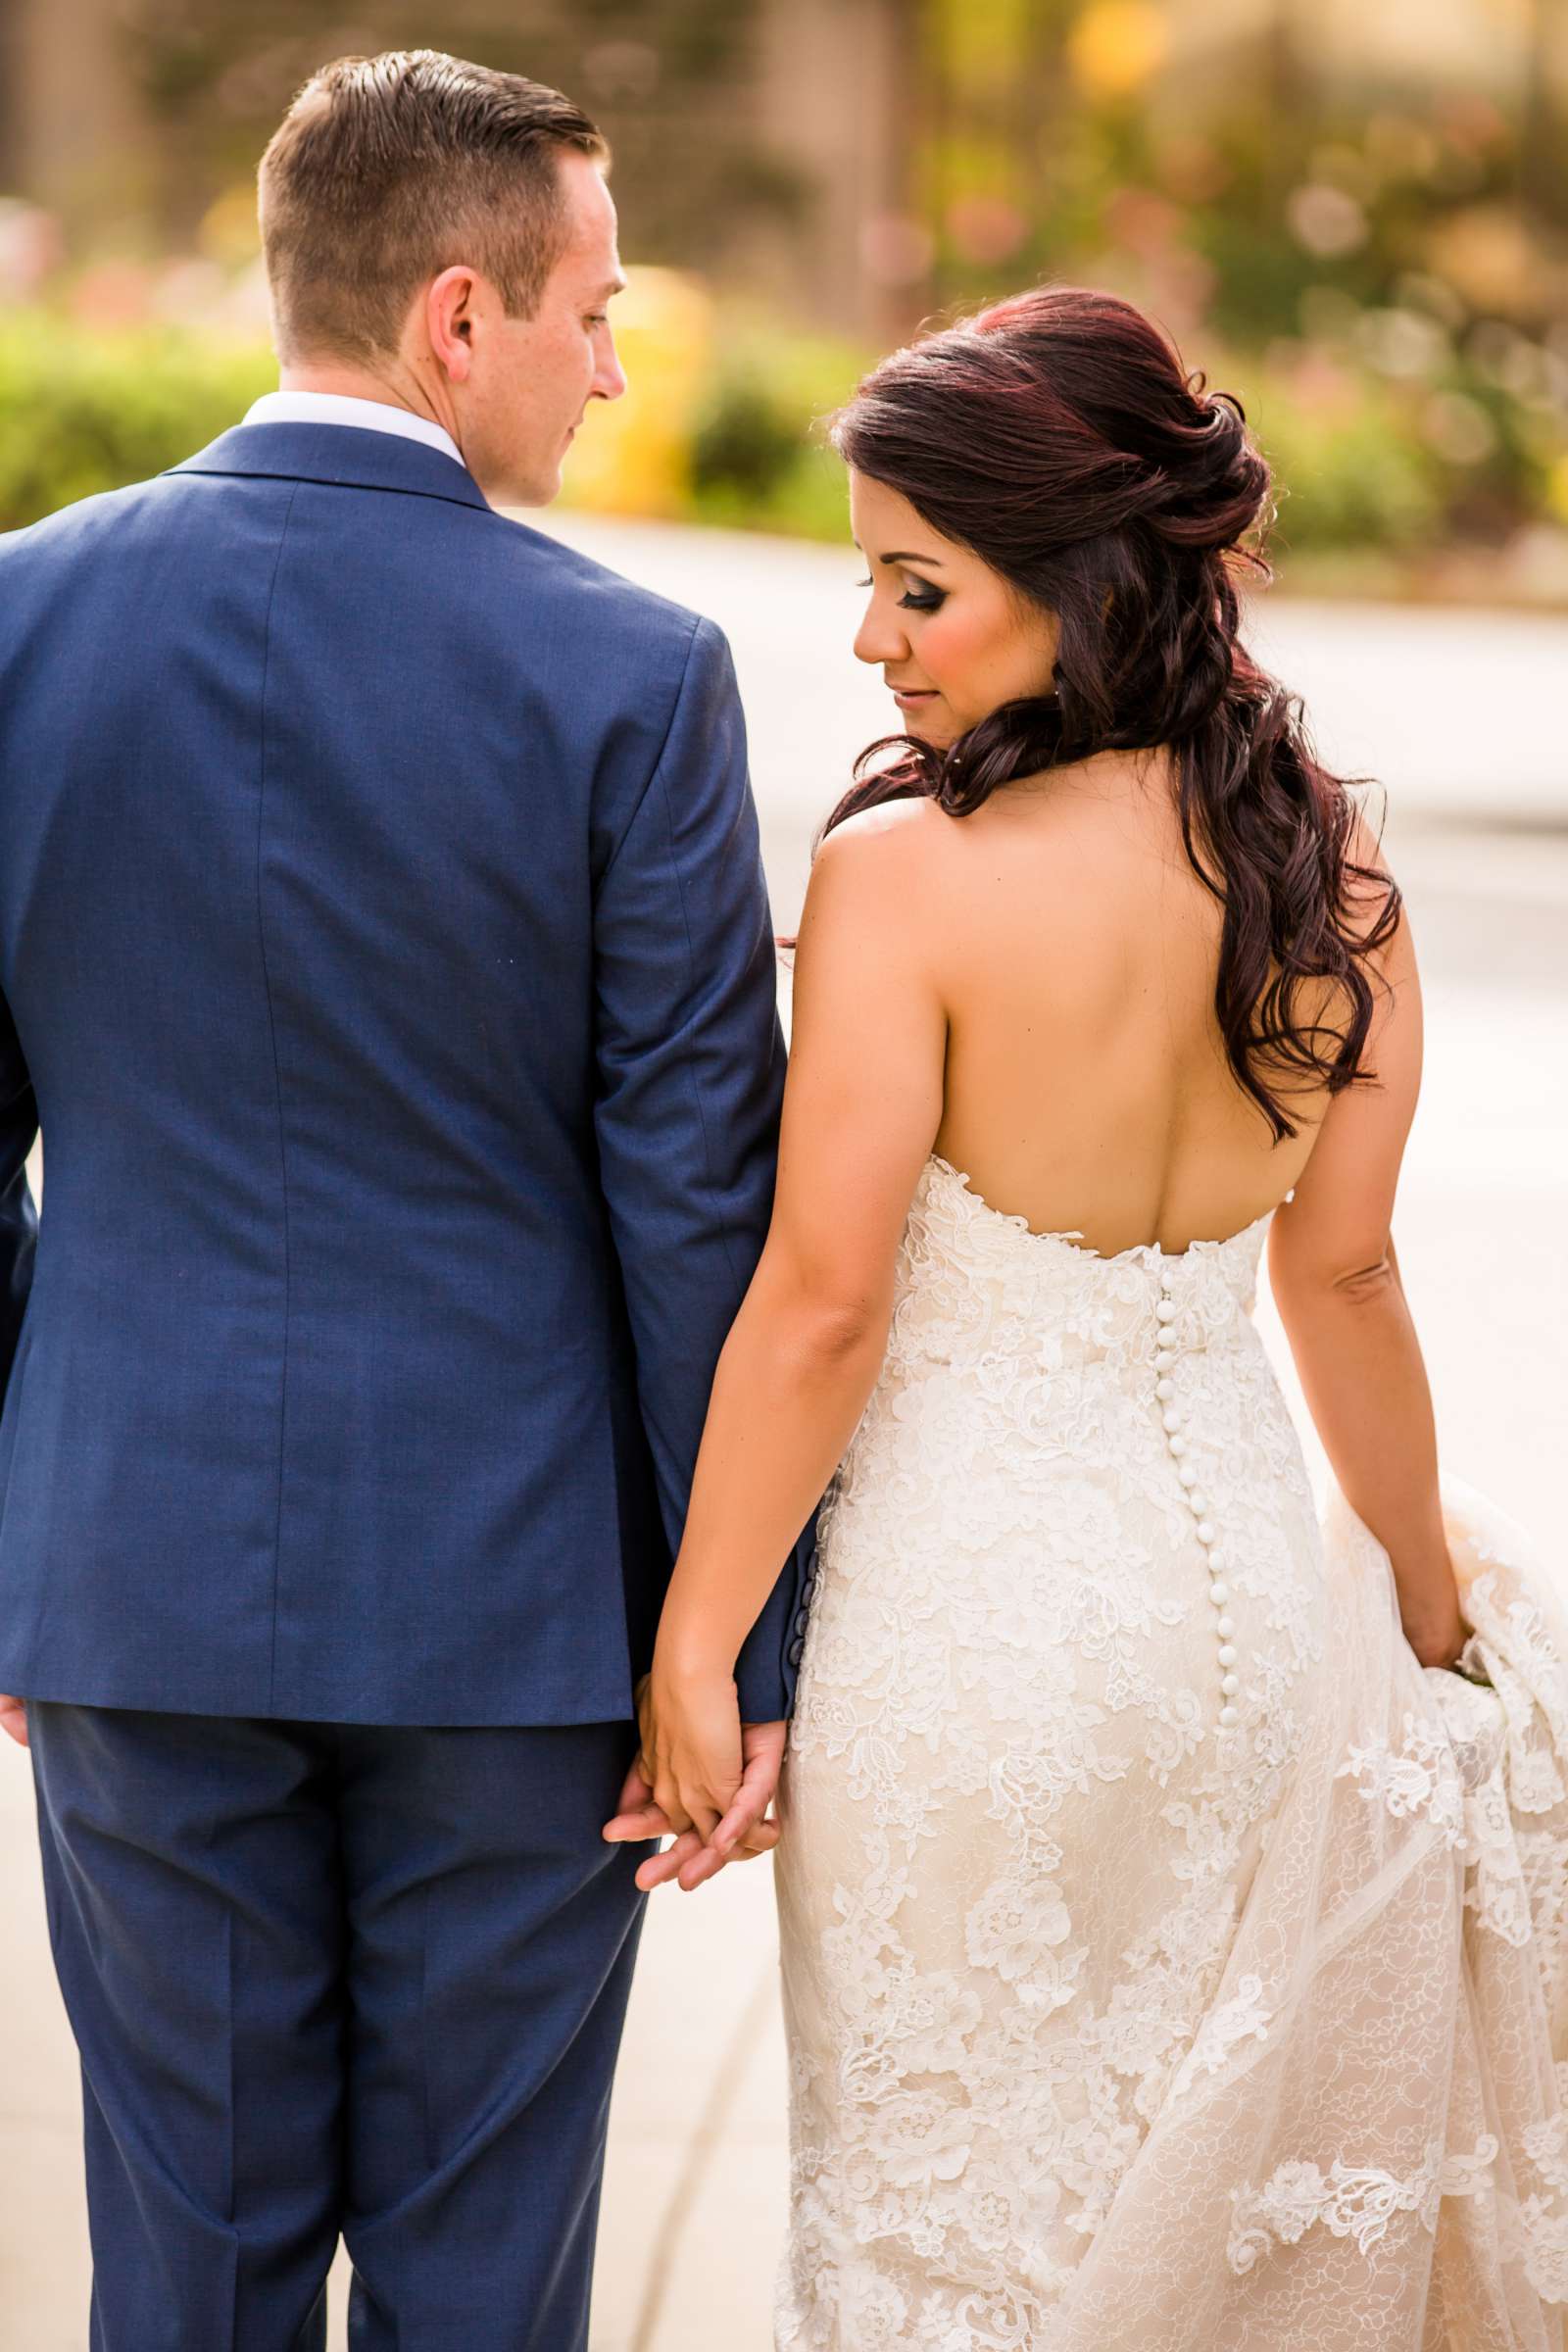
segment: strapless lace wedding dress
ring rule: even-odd
[[[1388,1557],[1348,1511],[1320,1530],[1297,1436],[1250,1314],[1266,1220],[1224,1242],[1099,1256],[988,1206],[950,1164],[928,1162],[906,1223],[887,1361],[828,1500],[785,1773],[776,1869],[791,2062],[792,2217],[777,2297],[777,2345],[816,2352],[1564,2352],[1568,2292],[1568,1635],[1553,1587],[1475,1498],[1447,1498],[1472,1637],[1459,1673],[1421,1669],[1402,1637]]]

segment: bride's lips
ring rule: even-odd
[[[890,690],[896,703],[903,709],[915,709],[932,700],[940,699],[937,690],[927,689],[905,689],[891,685]]]

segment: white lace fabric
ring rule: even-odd
[[[1493,1687],[1419,1667],[1403,1639],[1387,1556],[1347,1510],[1321,1532],[1296,1434],[1250,1313],[1266,1219],[1227,1242],[1099,1256],[990,1208],[943,1159],[929,1161],[910,1208],[885,1366],[829,1497],[785,1775],[776,1875],[791,2068],[792,2201],[775,2325],[783,2352],[1563,2352],[1568,2338],[1568,1638],[1550,1588],[1505,1526],[1466,1499],[1452,1526],[1474,1637],[1464,1661]]]

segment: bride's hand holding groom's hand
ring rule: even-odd
[[[742,1768],[740,1723],[736,1684],[729,1670],[703,1654],[677,1662],[663,1641],[657,1642],[652,1669],[637,1693],[642,1764],[657,1801],[675,1833],[694,1828],[707,1843],[728,1810],[740,1784]]]
[[[889,858],[878,827],[841,829],[816,855],[800,927],[789,1066],[769,1234],[718,1360],[649,1677],[639,1693],[638,1793],[604,1834],[618,1838],[674,1835],[675,1846],[638,1867],[638,1885],[694,1886],[739,1854],[765,1850],[778,1834],[763,1818],[781,1774],[785,1723],[741,1725],[733,1667],[848,1447],[882,1370],[893,1309],[899,1252],[914,1189],[941,1124],[948,1025],[941,994],[912,943],[929,925],[909,919],[910,890],[925,867],[908,853]]]
[[[608,1840],[616,1842],[673,1836],[672,1846],[639,1866],[636,1883],[647,1891],[673,1880],[690,1892],[735,1859],[757,1858],[778,1842],[778,1824],[763,1818],[776,1790],[785,1743],[785,1723],[742,1724],[731,1673],[700,1663],[678,1669],[657,1648],[653,1670],[637,1688],[640,1745],[623,1785],[618,1811],[603,1832]]]

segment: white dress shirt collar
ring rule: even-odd
[[[303,390],[278,390],[263,395],[253,403],[242,422],[328,424],[380,431],[425,443],[462,466],[466,463],[451,436],[440,425],[395,405],[353,396]]]

